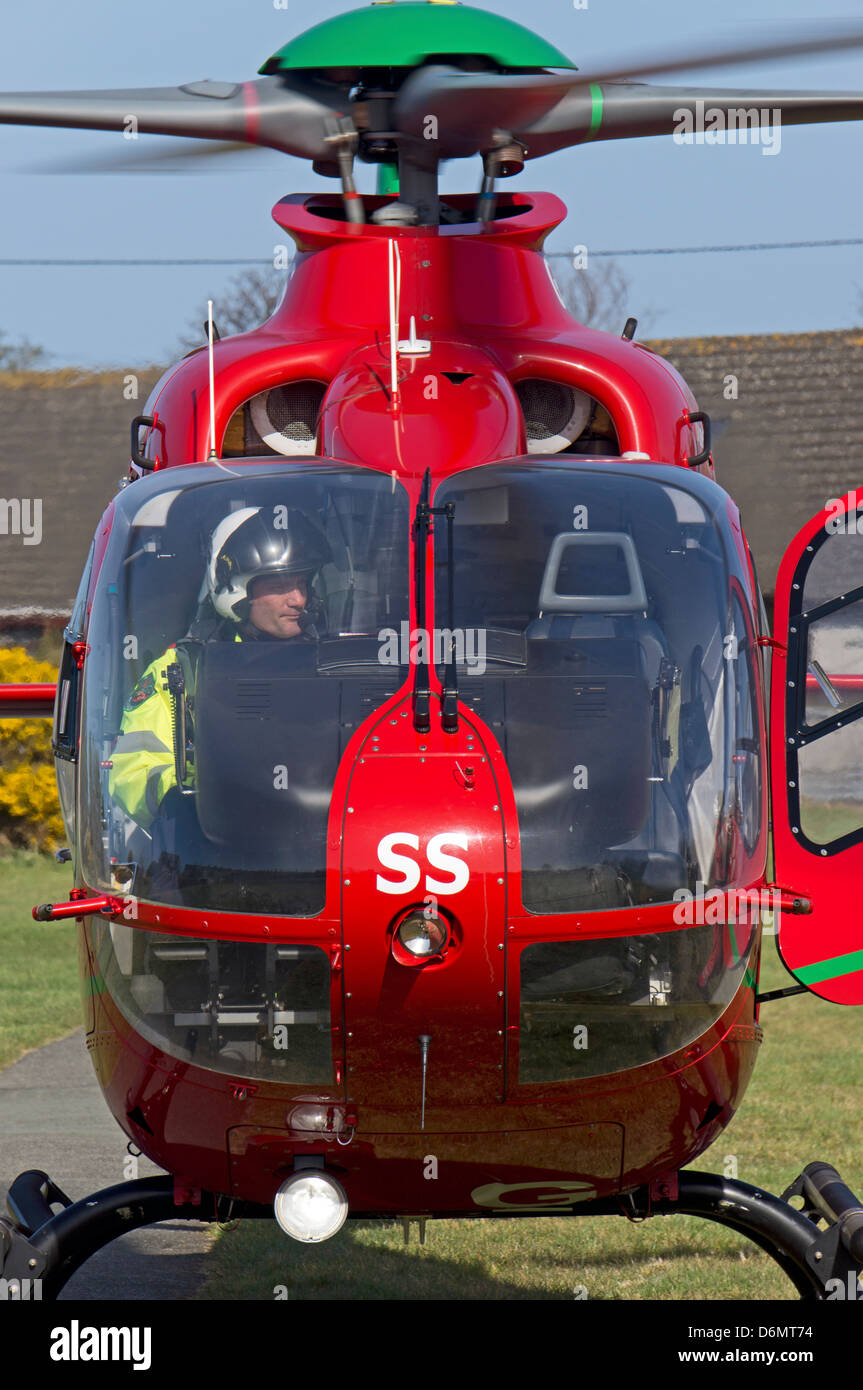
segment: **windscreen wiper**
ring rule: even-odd
[[[426,469],[413,522],[413,534],[415,549],[415,593],[418,624],[421,632],[426,631],[426,560],[427,544],[430,527],[430,470]],[[427,659],[418,663],[413,695],[413,723],[415,731],[422,734],[430,732],[430,685]]]
[[[445,733],[456,733],[458,729],[458,689],[455,651],[454,614],[454,539],[453,533],[455,502],[447,502],[442,508],[432,508],[429,501],[430,485],[430,470],[426,469],[414,519],[416,607],[420,631],[427,634],[426,615],[426,558],[427,544],[433,517],[440,515],[447,518],[448,644],[445,668],[442,713],[442,726]],[[429,668],[435,643],[427,637],[424,658],[418,664],[413,699],[413,719],[415,731],[427,734],[430,730],[430,695]]]
[[[445,734],[458,732],[458,693],[454,620],[454,538],[453,534],[455,503],[451,501],[445,504],[443,508],[432,509],[432,515],[445,515],[447,520],[448,641],[448,648],[444,679],[442,725]]]

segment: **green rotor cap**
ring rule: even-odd
[[[264,76],[284,71],[396,67],[415,68],[432,56],[483,55],[505,69],[576,68],[564,54],[520,24],[489,12],[448,0],[378,0],[368,8],[352,11],[318,24],[287,44],[269,59],[259,70]]]

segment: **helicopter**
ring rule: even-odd
[[[279,50],[250,83],[192,82],[178,89],[0,96],[0,123],[149,131],[267,147],[310,159],[341,191],[280,198],[272,216],[298,250],[282,303],[259,330],[209,341],[166,372],[131,427],[129,476],[99,522],[67,629],[57,688],[0,688],[4,717],[51,713],[58,785],[76,881],[69,902],[35,907],[36,919],[78,923],[88,1049],[108,1105],[129,1140],[165,1171],[70,1202],[52,1177],[34,1168],[15,1179],[0,1226],[0,1275],[41,1279],[51,1297],[94,1251],[130,1229],[167,1219],[273,1218],[298,1241],[327,1240],[351,1219],[695,1214],[744,1234],[769,1254],[807,1300],[863,1269],[862,1205],[829,1163],[810,1163],[780,1198],[728,1177],[683,1170],[717,1139],[740,1105],[761,1044],[759,967],[767,917],[795,987],[844,1005],[863,1003],[863,941],[846,905],[861,869],[859,810],[830,790],[854,761],[863,700],[858,653],[863,582],[855,493],[811,519],[788,548],[779,572],[774,639],[737,509],[715,478],[709,419],[672,366],[637,342],[632,319],[619,337],[580,326],[564,308],[541,252],[566,210],[555,195],[500,192],[525,161],[587,141],[673,133],[681,113],[778,107],[786,124],[862,118],[863,93],[756,93],[648,86],[633,79],[697,66],[698,54],[586,73],[526,28],[472,6],[407,2],[358,9],[314,27]],[[478,194],[441,193],[442,162],[480,157]],[[263,578],[287,581],[273,630],[255,624]],[[786,45],[783,53],[863,43],[860,31]],[[377,195],[357,192],[356,161],[379,166]],[[739,48],[710,58],[730,64],[757,51]]]

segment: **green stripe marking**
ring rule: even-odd
[[[603,112],[603,95],[601,87],[597,84],[590,84],[591,103],[591,112],[590,127],[584,141],[593,140],[601,124]]]
[[[387,161],[377,165],[377,182],[376,191],[378,195],[399,195],[399,164]]]
[[[91,995],[94,996],[107,992],[106,980],[98,970],[94,975],[89,975],[82,977],[82,987],[85,998]]]
[[[794,973],[801,982],[808,985],[863,970],[863,950],[821,960],[800,968],[794,967]]]

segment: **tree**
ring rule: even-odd
[[[621,332],[627,319],[633,311],[631,286],[619,264],[613,260],[602,259],[588,268],[576,269],[570,261],[549,262],[555,282],[567,308],[580,323],[596,329]]]
[[[44,365],[50,356],[42,347],[32,344],[26,337],[17,342],[5,342],[6,334],[0,329],[0,370],[9,371],[22,371],[31,370],[38,365]]]
[[[564,266],[553,270],[553,276],[566,307],[581,323],[594,328],[620,332],[632,311],[632,294],[629,282],[618,263],[612,260],[601,260],[589,269],[574,269],[570,261],[549,261],[550,268]],[[222,337],[244,332],[258,326],[271,316],[281,295],[289,272],[251,268],[234,275],[219,298],[214,299],[214,321]],[[181,350],[187,352],[202,345],[206,340],[207,305],[189,323],[188,331],[181,343]],[[653,312],[649,309],[643,309],[644,317]]]
[[[239,273],[230,280],[221,295],[214,298],[214,321],[220,335],[224,337],[244,332],[256,328],[272,315],[284,289],[288,272],[250,268]],[[206,342],[207,305],[205,303],[194,320],[190,320],[187,334],[181,342],[181,349],[188,351],[201,346],[202,341]]]

